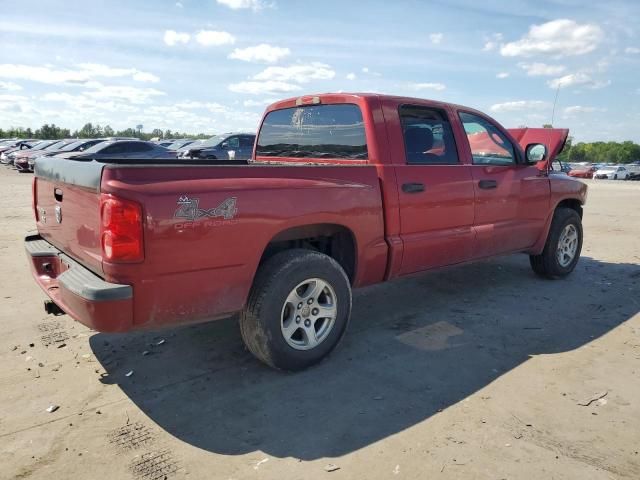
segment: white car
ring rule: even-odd
[[[593,178],[595,179],[599,179],[626,180],[629,175],[629,171],[625,167],[621,166],[605,166],[595,171]]]

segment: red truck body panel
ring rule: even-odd
[[[350,233],[355,247],[353,286],[362,286],[437,267],[495,255],[516,252],[540,253],[554,208],[563,199],[585,200],[586,185],[568,178],[551,178],[540,165],[474,165],[467,133],[458,118],[458,111],[470,112],[494,122],[480,112],[464,107],[426,100],[368,94],[327,94],[284,100],[268,107],[265,115],[274,110],[308,104],[352,103],[361,109],[369,154],[367,160],[257,157],[250,165],[229,166],[215,165],[102,164],[55,158],[36,163],[35,206],[39,234],[54,250],[62,252],[78,263],[69,269],[86,269],[108,285],[131,287],[131,298],[120,295],[97,301],[84,299],[69,274],[60,278],[64,266],[56,260],[58,254],[32,248],[32,269],[39,284],[63,309],[82,322],[103,331],[121,331],[189,323],[227,316],[243,309],[265,249],[274,242],[292,239],[302,230],[320,235],[337,229]],[[447,113],[452,126],[459,162],[454,165],[415,165],[407,163],[399,107],[406,104],[430,107]],[[103,258],[100,240],[100,194],[107,194],[141,204],[143,217],[144,261],[132,263],[109,263]],[[520,159],[527,144],[544,140],[553,156],[559,152],[568,132],[563,130],[535,129],[508,131],[495,124],[514,144]],[[417,195],[404,192],[405,184],[422,183],[425,193]],[[496,181],[495,189],[483,190],[477,186],[483,181]],[[54,214],[61,211],[61,222]]]

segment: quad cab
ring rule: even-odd
[[[581,220],[588,187],[565,175],[549,175],[549,164],[563,147],[569,131],[561,129],[505,129],[490,117],[471,108],[428,100],[373,94],[337,94],[297,97],[267,107],[249,163],[198,160],[37,159],[33,189],[33,204],[38,234],[27,237],[25,245],[35,279],[51,299],[49,310],[62,311],[95,330],[113,332],[160,328],[217,319],[239,313],[241,334],[251,353],[276,369],[297,370],[313,365],[330,353],[344,335],[351,313],[352,289],[441,267],[511,253],[528,253],[533,272],[545,278],[562,278],[573,271],[580,256],[583,234]]]

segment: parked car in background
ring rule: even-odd
[[[256,135],[251,133],[237,132],[233,132],[211,137],[204,141],[194,143],[184,148],[179,151],[178,158],[193,159],[241,160],[247,160],[251,158],[255,141]]]
[[[31,144],[35,142],[39,141],[39,139],[19,139],[15,140],[10,140],[3,142],[0,146],[0,153],[10,150],[17,149],[30,148]]]
[[[77,141],[77,139],[63,139],[52,144],[40,151],[30,151],[14,162],[14,166],[21,172],[33,172],[33,167],[35,158],[45,156],[53,156],[63,148],[68,145]]]
[[[73,141],[62,146],[57,150],[43,156],[54,156],[58,157],[61,156],[68,157],[80,154],[93,146],[104,141],[104,139],[84,139]],[[33,171],[34,167],[35,161],[38,156],[30,156],[28,160],[29,166],[29,171]]]
[[[177,139],[172,142],[167,148],[172,151],[177,151],[195,142],[197,140],[191,139]]]
[[[59,156],[75,152],[82,152],[106,140],[104,139],[80,139],[82,140],[77,140],[66,145],[54,154]]]
[[[566,163],[562,162],[558,160],[555,160],[551,165],[551,170],[550,168],[551,173],[560,174],[568,174],[571,170],[571,166]]]
[[[575,168],[569,171],[568,175],[575,178],[580,178],[591,179],[596,171],[598,167],[592,166],[585,168]]]
[[[117,140],[113,141],[104,141],[76,155],[72,155],[74,160],[90,160],[94,159],[100,161],[107,159],[119,159],[123,160],[130,159],[176,159],[175,152],[147,141],[137,140]]]
[[[8,156],[12,153],[19,151],[27,150],[32,148],[41,141],[39,140],[34,140],[28,142],[16,144],[15,145],[15,141],[11,141],[4,144],[4,147],[9,147],[7,148],[0,149],[0,162],[7,164]]]
[[[10,165],[14,165],[16,160],[23,157],[27,157],[32,154],[36,152],[40,152],[45,149],[52,145],[60,142],[60,140],[45,140],[35,143],[30,149],[20,150],[14,150],[7,154],[5,151],[6,156],[2,159],[2,163],[5,163]]]
[[[599,179],[624,180],[628,178],[630,172],[623,166],[604,166],[594,172],[593,179]]]

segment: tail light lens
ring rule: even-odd
[[[37,207],[37,178],[34,176],[32,180],[32,207],[34,214],[35,220],[37,223],[39,219]]]
[[[117,263],[129,263],[142,261],[144,257],[143,243],[142,212],[141,205],[133,201],[121,199],[112,195],[102,194],[100,205],[101,229],[101,242],[103,257],[106,261]]]

